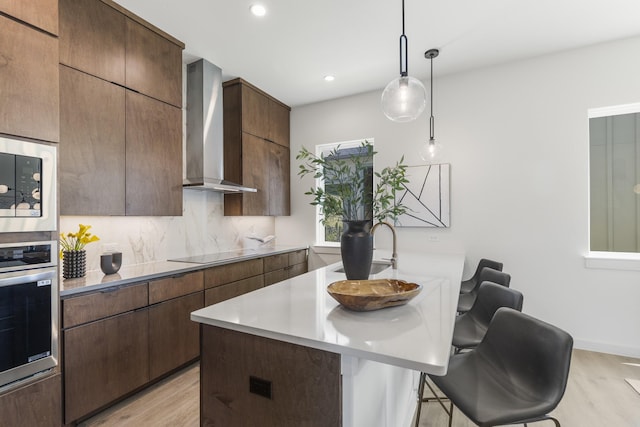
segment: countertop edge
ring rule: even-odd
[[[447,369],[442,370],[442,367],[434,365],[421,363],[414,361],[398,357],[377,353],[374,351],[366,351],[350,347],[280,333],[268,330],[251,327],[235,323],[226,322],[212,319],[198,315],[193,312],[190,317],[192,321],[199,323],[203,325],[218,327],[259,337],[266,338],[288,343],[338,354],[360,358],[395,366],[421,372],[429,372],[435,375],[445,375]]]
[[[309,245],[299,246],[279,246],[263,249],[242,255],[235,256],[228,259],[220,260],[204,264],[175,261],[157,261],[149,263],[129,265],[122,267],[118,273],[111,275],[106,275],[99,271],[89,271],[85,277],[77,279],[60,279],[60,297],[64,298],[114,287],[119,287],[178,274],[184,274],[222,265],[228,264],[301,250],[308,250]],[[68,289],[64,289],[64,283],[73,284],[79,281],[87,283]],[[141,268],[151,270],[141,274],[132,272]],[[128,271],[132,271],[125,278],[120,275]]]

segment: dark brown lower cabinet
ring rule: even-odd
[[[263,275],[259,275],[211,288],[205,290],[205,305],[207,306],[215,304],[258,289],[264,287],[264,280]]]
[[[171,371],[180,366],[199,357],[200,350],[199,345],[199,331],[198,324],[190,320],[190,313],[204,307],[204,291],[172,299],[149,307],[149,358],[150,362],[149,371],[151,380]]]
[[[59,427],[62,421],[61,374],[55,374],[0,395],[0,424],[4,427],[22,427],[27,426],[50,427]]]
[[[149,381],[148,309],[130,312],[65,330],[64,337],[65,422],[69,423],[84,417],[143,385]]]
[[[201,372],[201,426],[243,427],[262,426],[299,427],[338,427],[342,425],[342,400],[341,393],[340,354],[333,353],[202,324]]]
[[[307,272],[307,256],[306,249],[291,252],[269,256],[264,259],[264,269],[265,287],[273,284],[302,274]]]

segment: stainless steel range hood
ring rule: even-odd
[[[222,78],[221,69],[203,59],[187,65],[187,116],[186,120],[187,128],[186,151],[186,178],[183,183],[183,188],[204,191],[214,191],[226,193],[254,192],[258,190],[224,180]]]

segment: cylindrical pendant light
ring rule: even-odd
[[[420,151],[420,156],[425,162],[434,163],[438,161],[442,150],[441,144],[435,139],[435,121],[433,113],[433,59],[439,55],[439,49],[430,49],[425,52],[425,58],[430,59],[430,106],[429,129],[429,139],[421,144]]]
[[[400,76],[389,83],[385,88],[382,94],[381,103],[382,109],[384,113],[390,120],[398,122],[406,122],[414,120],[422,113],[426,106],[426,91],[423,84],[419,80],[408,75],[408,60],[407,56],[408,46],[408,42],[405,32],[404,0],[402,0],[402,34],[400,37]]]

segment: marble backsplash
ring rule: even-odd
[[[123,265],[138,264],[242,248],[247,235],[263,236],[275,234],[275,221],[273,217],[227,217],[223,216],[224,196],[220,193],[185,190],[183,194],[183,217],[173,217],[61,216],[59,229],[63,233],[76,232],[79,223],[91,225],[91,232],[101,239],[86,246],[87,256],[87,270],[99,270],[100,254],[106,251],[118,251],[123,253]]]

